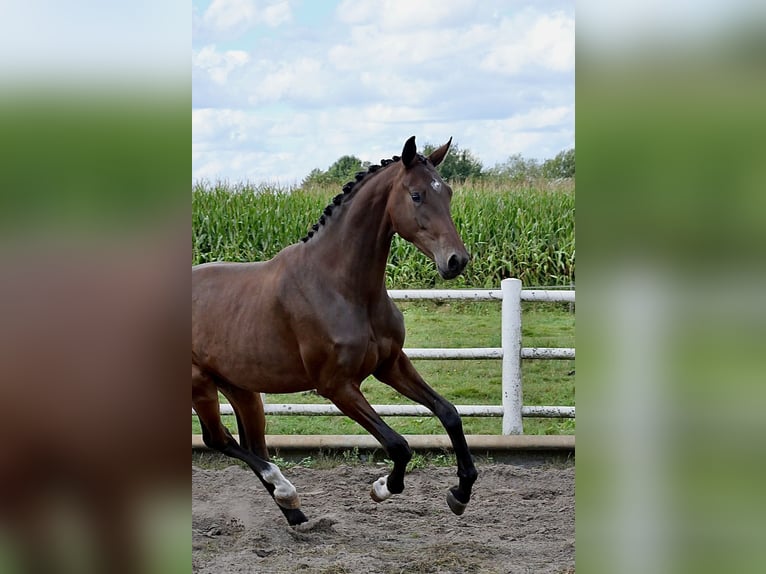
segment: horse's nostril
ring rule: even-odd
[[[449,258],[448,263],[448,269],[451,271],[455,271],[461,269],[461,262],[457,255],[455,254],[454,254]]]

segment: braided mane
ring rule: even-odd
[[[401,160],[400,156],[394,156],[390,159],[382,159],[379,165],[370,165],[366,171],[356,172],[354,181],[350,181],[343,185],[342,189],[342,193],[335,196],[330,204],[326,206],[317,223],[312,226],[310,231],[300,240],[303,242],[308,242],[320,228],[327,222],[327,218],[331,216],[335,207],[347,202],[351,200],[361,186],[362,181],[368,176],[389,165]]]

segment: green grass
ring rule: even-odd
[[[407,328],[406,347],[501,347],[500,302],[448,302],[400,302]],[[423,377],[439,392],[455,404],[501,404],[501,360],[444,361],[415,360],[414,364]],[[522,366],[524,405],[574,406],[575,402],[575,376],[569,374],[574,368],[574,360],[525,360]],[[522,345],[529,347],[574,347],[575,315],[566,304],[522,303]],[[266,431],[270,434],[365,434],[364,429],[344,416],[268,416]],[[386,422],[401,434],[443,434],[444,430],[434,416],[418,417],[386,417]],[[575,421],[571,419],[546,419],[524,418],[525,434],[575,434]],[[371,404],[413,404],[408,400],[372,377],[362,383],[362,389]],[[501,434],[501,418],[463,417],[466,434]],[[269,396],[267,400],[272,403],[323,403],[327,401],[313,392]],[[234,416],[226,416],[223,421],[236,433]],[[197,420],[193,416],[192,433],[200,433]]]

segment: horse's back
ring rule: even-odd
[[[192,266],[192,285],[193,289],[204,284],[205,282],[216,281],[227,278],[231,278],[256,271],[263,266],[264,262],[231,262],[215,261]]]
[[[253,262],[237,262],[217,261],[200,264],[192,266],[192,291],[194,296],[195,289],[213,285],[220,289],[221,284],[233,281],[237,286],[250,280],[264,282],[270,276],[277,276],[285,266],[289,266],[291,261],[298,255],[297,244],[293,244],[283,249],[269,260]]]

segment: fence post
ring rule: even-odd
[[[502,393],[503,415],[502,431],[504,435],[515,434],[523,434],[522,413],[523,396],[522,391],[521,356],[521,297],[522,283],[518,278],[503,279],[501,283],[502,297],[502,313],[501,338],[503,351],[502,368]]]

